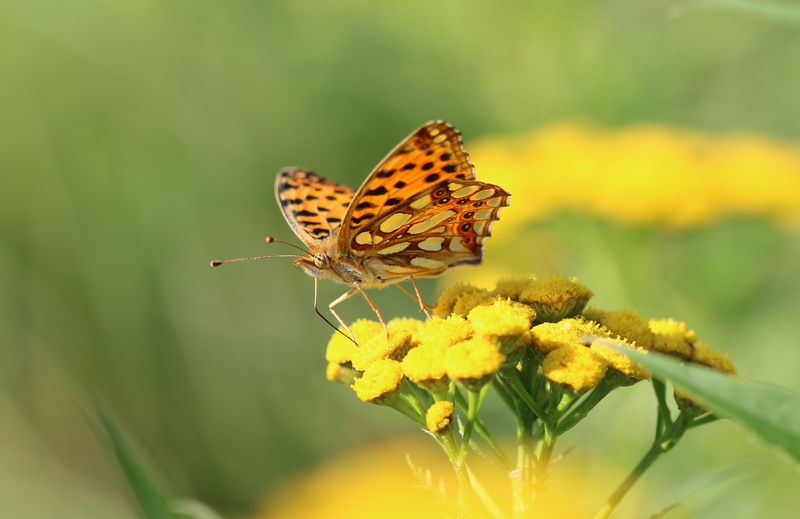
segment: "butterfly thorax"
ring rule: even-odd
[[[360,258],[348,257],[339,253],[337,249],[335,240],[326,240],[327,247],[325,242],[307,253],[297,258],[293,263],[302,269],[307,275],[320,279],[329,279],[340,283],[349,284],[357,283],[366,287],[378,286],[385,283],[381,276],[376,274],[370,269],[364,265]]]

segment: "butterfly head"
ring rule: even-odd
[[[314,253],[310,252],[297,258],[296,258],[293,263],[304,271],[307,275],[317,278],[324,278],[329,276],[332,272],[330,258],[323,252]]]

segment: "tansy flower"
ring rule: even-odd
[[[680,410],[695,416],[705,413],[707,410],[703,405],[698,402],[690,395],[679,388],[675,387],[674,390],[674,398],[677,405]]]
[[[574,316],[581,313],[592,296],[592,292],[578,281],[577,278],[564,278],[560,275],[537,283],[533,283],[519,295],[519,301],[532,306],[537,311],[537,321],[555,322],[561,319]]]
[[[397,330],[405,330],[413,334],[415,332],[424,325],[424,322],[416,319],[405,317],[401,317],[390,320],[387,324],[387,327],[390,332]]]
[[[600,342],[593,342],[589,348],[597,354],[608,364],[610,368],[617,372],[621,375],[619,385],[630,385],[642,380],[648,379],[652,376],[648,370],[638,364],[633,362],[628,356]],[[640,353],[646,354],[648,351],[638,347],[633,347],[623,341],[612,339],[604,339],[603,343],[612,343],[618,346],[634,349]]]
[[[326,378],[330,381],[335,381],[347,386],[351,386],[354,383],[355,379],[361,376],[361,372],[354,369],[345,364],[344,366],[334,362],[329,362],[326,372]]]
[[[382,329],[371,338],[354,349],[351,359],[352,364],[354,368],[360,371],[364,371],[372,362],[382,359],[402,360],[410,348],[412,336],[410,332],[404,329],[398,329],[390,331],[388,339],[382,328]]]
[[[420,387],[434,393],[441,393],[447,391],[450,382],[446,370],[444,360],[448,347],[440,344],[428,343],[412,349],[404,358],[401,365],[404,375]]]
[[[364,372],[361,378],[356,379],[352,387],[360,400],[375,403],[379,405],[391,405],[395,400],[403,379],[403,373],[399,362],[388,359],[382,359],[371,363]]]
[[[426,412],[426,423],[429,430],[434,433],[440,434],[444,432],[451,424],[454,411],[454,404],[451,402],[446,400],[442,400],[431,405]]]
[[[530,331],[530,339],[532,348],[543,353],[548,353],[564,346],[584,343],[587,336],[608,337],[608,331],[592,321],[579,317],[575,318],[564,319],[556,323],[543,323],[533,327]]]
[[[652,349],[661,353],[689,360],[692,356],[693,352],[693,344],[697,339],[694,330],[687,330],[685,323],[669,319],[662,319],[660,320],[650,320],[649,323],[650,330],[654,333]]]
[[[537,281],[535,276],[527,276],[529,277],[517,278],[502,278],[496,282],[495,289],[490,292],[490,296],[499,296],[503,298],[507,298],[518,301],[521,294],[527,289],[534,285]]]
[[[445,367],[450,378],[458,381],[471,391],[477,391],[486,383],[490,381],[494,375],[506,361],[505,357],[494,344],[480,337],[476,337],[469,340],[457,343],[447,350],[445,357]]]
[[[351,360],[356,347],[346,330],[339,328],[331,337],[326,352],[326,361],[333,363],[342,364]],[[380,323],[364,319],[360,319],[353,323],[350,327],[358,344],[363,344],[378,333],[384,329]]]
[[[415,346],[421,344],[435,344],[444,346],[448,346],[467,339],[471,337],[474,332],[472,327],[468,321],[462,317],[457,315],[452,315],[445,319],[435,317],[428,321],[413,334],[412,339],[412,345]]]
[[[638,316],[637,312],[631,310],[623,309],[624,310],[611,312],[602,312],[593,319],[601,325],[608,329],[612,335],[616,334],[630,344],[634,343],[638,346],[647,349],[652,348],[654,338],[647,319],[643,317]]]
[[[509,353],[515,346],[519,337],[529,330],[536,315],[534,310],[525,305],[505,299],[497,299],[491,305],[479,306],[471,310],[468,315],[468,319],[476,333],[495,344],[503,354]]]
[[[545,358],[542,364],[543,373],[549,380],[561,384],[571,386],[575,391],[580,392],[593,388],[602,380],[608,370],[608,365],[597,353],[582,345],[569,344],[550,352]]]
[[[732,375],[736,374],[735,368],[729,358],[730,354],[725,354],[711,347],[701,340],[695,343],[692,356],[691,361]]]
[[[459,283],[444,290],[438,299],[434,307],[433,312],[436,316],[443,318],[453,314],[465,317],[471,309],[489,299],[489,292],[485,289],[476,287],[470,284]]]

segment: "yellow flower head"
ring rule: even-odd
[[[503,298],[509,298],[513,300],[518,301],[521,294],[530,287],[537,283],[537,280],[535,276],[527,276],[529,277],[515,278],[502,278],[496,282],[495,289],[490,292],[490,296],[499,296]]]
[[[448,346],[467,339],[471,337],[474,332],[470,323],[462,317],[457,315],[452,315],[445,319],[435,317],[428,321],[413,334],[412,345],[427,344],[435,344],[443,346]]]
[[[426,422],[429,430],[434,433],[443,433],[451,425],[454,412],[454,405],[451,401],[443,400],[433,404],[426,412]]]
[[[505,299],[497,299],[490,305],[480,306],[472,309],[468,315],[468,319],[476,333],[497,345],[502,353],[506,354],[514,348],[519,337],[530,329],[532,323],[535,318],[535,311],[526,305]]]
[[[446,351],[445,366],[449,377],[460,382],[469,390],[476,391],[489,381],[505,362],[506,358],[493,343],[479,337],[457,343]]]
[[[452,314],[458,315],[465,317],[471,309],[489,299],[489,295],[486,289],[476,287],[470,284],[457,283],[457,284],[444,290],[438,299],[433,309],[434,315],[444,318]]]
[[[562,320],[556,323],[543,323],[533,327],[530,331],[531,346],[535,349],[545,354],[564,346],[576,344],[583,344],[586,336],[608,337],[608,331],[592,321],[577,317]]]
[[[695,343],[691,361],[732,375],[736,374],[735,368],[730,360],[730,354],[725,354],[711,347],[701,340]]]
[[[651,373],[639,364],[635,363],[627,356],[602,343],[597,342],[593,342],[590,347],[592,351],[599,355],[610,367],[620,373],[624,377],[620,385],[631,385],[641,380],[650,379]],[[610,343],[627,348],[631,348],[640,353],[646,354],[648,352],[642,348],[631,346],[623,341],[611,339],[604,339],[604,343]]]
[[[694,330],[687,330],[686,326],[684,322],[675,321],[671,319],[650,320],[649,326],[654,335],[652,349],[661,353],[689,360],[693,353],[693,344],[697,339]]]
[[[342,364],[351,360],[356,347],[350,338],[349,334],[345,329],[340,327],[338,331],[334,332],[328,344],[326,352],[326,361],[335,363]],[[380,323],[363,319],[359,319],[354,323],[349,325],[358,344],[363,344],[380,331],[384,330]]]
[[[592,292],[575,278],[564,278],[560,275],[540,282],[534,283],[519,295],[519,301],[532,306],[536,310],[538,321],[555,322],[581,313],[592,296]]]
[[[557,383],[570,386],[577,392],[585,391],[598,385],[605,375],[608,368],[607,363],[597,354],[583,345],[569,344],[549,353],[542,363],[543,374],[550,380]]]
[[[391,320],[387,323],[387,327],[390,332],[401,329],[409,332],[412,334],[425,324],[423,322],[416,319],[404,317],[400,317]]]
[[[409,351],[402,361],[402,369],[405,376],[422,388],[434,393],[440,393],[448,390],[449,382],[444,360],[448,347],[438,344],[429,343],[416,347]]]
[[[360,371],[364,371],[372,362],[382,359],[402,360],[410,348],[412,336],[410,332],[404,329],[398,329],[394,331],[390,331],[388,339],[382,327],[379,332],[370,339],[356,348],[352,354],[351,361],[354,368]]]
[[[343,365],[333,362],[329,362],[326,372],[326,376],[329,381],[335,381],[347,386],[352,385],[355,380],[362,374],[347,365]]]
[[[607,328],[611,333],[619,336],[630,344],[634,343],[638,346],[647,349],[651,349],[653,345],[653,333],[650,329],[648,320],[644,317],[640,317],[635,311],[624,309],[620,311],[608,312],[604,312],[598,316],[597,322]]]
[[[396,361],[388,359],[383,359],[372,362],[364,372],[361,378],[356,379],[352,387],[360,400],[375,403],[379,405],[390,405],[398,395],[403,378],[403,375],[400,363]]]
[[[707,410],[703,405],[695,400],[691,395],[676,387],[674,390],[674,398],[677,405],[680,410],[695,416],[705,413]]]

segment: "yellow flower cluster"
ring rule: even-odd
[[[463,283],[444,290],[434,308],[435,317],[425,322],[406,318],[393,320],[388,325],[388,334],[378,322],[359,320],[351,326],[357,345],[341,332],[334,333],[329,343],[326,357],[329,362],[328,377],[352,386],[361,400],[385,404],[398,392],[404,377],[435,395],[443,395],[453,380],[473,391],[480,389],[507,363],[517,364],[526,350],[541,362],[542,372],[551,381],[581,392],[594,388],[605,378],[612,377],[615,385],[628,385],[650,377],[650,373],[607,344],[617,344],[644,352],[652,350],[733,374],[735,370],[728,357],[699,340],[685,324],[671,319],[649,320],[632,310],[606,311],[596,307],[584,308],[593,293],[575,279],[559,276],[542,281],[529,277],[499,280],[492,292]]]
[[[485,176],[514,193],[526,193],[527,204],[514,204],[503,212],[503,224],[496,234],[495,242],[518,235],[517,226],[570,210],[591,213],[613,221],[673,228],[691,228],[729,217],[753,216],[769,218],[796,227],[800,224],[800,147],[765,136],[749,134],[716,135],[666,126],[639,125],[618,129],[602,129],[588,124],[572,122],[546,126],[520,138],[496,137],[470,142],[470,154]]]

